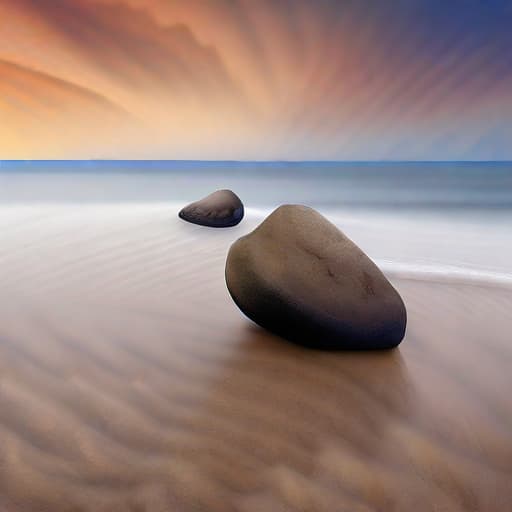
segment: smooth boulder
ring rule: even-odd
[[[237,240],[230,248],[227,259],[225,273],[227,287],[234,301],[245,315],[263,327],[291,341],[313,348],[339,350],[389,349],[398,346],[406,333],[406,309],[400,295],[370,258],[336,227],[320,214],[309,207],[294,205],[285,205],[278,208],[251,233]]]
[[[182,209],[178,214],[181,219],[199,225],[211,227],[231,227],[240,223],[244,215],[244,207],[242,202],[238,196],[230,190],[219,190],[198,201],[192,203]]]

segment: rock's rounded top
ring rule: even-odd
[[[200,225],[211,227],[229,227],[237,225],[242,219],[244,215],[244,207],[242,202],[238,196],[230,190],[225,189],[216,191],[203,198],[184,207],[178,214],[180,218],[186,221]]]
[[[226,266],[226,282],[233,299],[244,313],[259,324],[293,341],[319,348],[348,348],[353,349],[390,348],[399,344],[405,334],[406,312],[402,299],[377,266],[347,237],[334,225],[313,209],[298,205],[283,205],[277,209],[252,232],[236,241],[229,250]]]

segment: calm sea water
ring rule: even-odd
[[[48,200],[57,201],[148,201],[191,200],[214,189],[226,187],[236,190],[248,204],[273,206],[286,202],[311,204],[317,207],[379,209],[480,210],[512,210],[512,163],[252,163],[222,162],[155,162],[123,161],[39,162],[19,161],[15,162],[0,162],[0,201]]]
[[[0,162],[0,205],[4,208],[25,204],[70,203],[77,206],[86,203],[162,203],[176,208],[220,188],[231,188],[241,196],[251,217],[262,217],[278,205],[285,203],[307,204],[318,209],[338,225],[384,267],[416,273],[456,276],[512,281],[512,163],[247,163],[225,162]]]

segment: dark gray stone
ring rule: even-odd
[[[239,197],[230,190],[218,190],[200,200],[190,204],[184,208],[179,213],[179,217],[184,220],[199,225],[211,227],[229,227],[237,225],[242,219],[244,215],[244,207]]]
[[[335,226],[312,208],[294,205],[286,205],[278,208],[252,232],[236,241],[230,248],[226,264],[226,283],[232,298],[245,315],[263,327],[294,342],[314,348],[338,350],[388,349],[398,346],[406,333],[406,309],[399,294],[375,264],[349,239]]]

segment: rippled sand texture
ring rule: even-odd
[[[512,506],[512,376],[512,290],[505,288],[394,279],[409,308],[408,336],[398,351],[380,353],[318,353],[295,347],[257,328],[241,315],[228,297],[222,271],[229,242],[249,230],[250,221],[225,232],[179,222],[173,209],[162,206],[1,207],[0,288],[0,510],[8,512],[319,511],[510,511]]]

